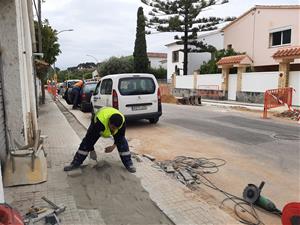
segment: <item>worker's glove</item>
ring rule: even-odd
[[[115,149],[116,145],[114,143],[114,145],[106,147],[105,149],[105,153],[109,153],[113,151]]]
[[[97,161],[97,155],[95,151],[91,151],[89,154],[90,159]]]

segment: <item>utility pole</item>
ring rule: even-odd
[[[41,0],[38,0],[38,11],[37,9],[38,13],[37,11],[38,23],[38,49],[39,53],[42,53],[42,35],[41,30],[42,26],[42,22],[41,7]]]

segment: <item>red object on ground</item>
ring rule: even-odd
[[[293,91],[294,89],[290,87],[286,88],[283,88],[267,90],[264,95],[264,109],[263,118],[267,118],[267,110],[273,108],[286,105],[288,106],[289,110],[292,110],[291,105],[292,107],[292,99]]]
[[[300,202],[291,202],[293,203],[289,203],[283,208],[281,220],[282,220],[282,225],[298,225],[300,222]]]
[[[22,217],[17,211],[8,205],[6,204],[0,204],[0,225],[24,225]]]

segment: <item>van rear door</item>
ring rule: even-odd
[[[139,75],[134,75],[130,77],[120,78],[118,84],[118,92],[119,98],[118,102],[120,111],[125,115],[135,115],[140,114],[153,113],[158,111],[157,84],[156,80],[149,76],[150,77]]]

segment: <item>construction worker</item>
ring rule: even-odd
[[[83,86],[83,81],[81,80],[74,84],[74,85],[71,92],[73,101],[73,109],[76,109],[80,107],[79,105],[80,103],[80,96],[81,90]]]
[[[108,138],[113,136],[114,140],[114,144],[111,146],[105,148],[105,152],[107,153],[111,152],[117,147],[121,160],[127,170],[132,173],[136,173],[136,170],[131,159],[131,152],[130,154],[128,143],[125,137],[125,133],[126,127],[125,118],[121,112],[114,108],[110,107],[103,107],[95,113],[95,115],[91,122],[86,134],[79,147],[70,165],[64,167],[64,171],[69,171],[77,168],[81,165],[90,152],[90,156],[95,155],[90,158],[97,159],[97,157],[95,154],[94,147],[95,144],[100,137]]]

